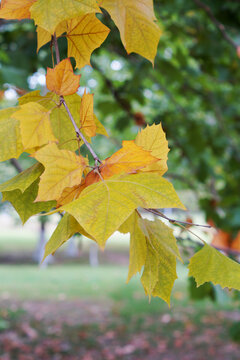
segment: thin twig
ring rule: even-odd
[[[102,162],[94,151],[89,143],[78,127],[75,121],[67,104],[64,98],[64,96],[61,96],[60,99],[60,105],[63,104],[74,127],[78,141],[80,138],[84,143],[88,149],[95,161],[95,165],[96,167],[100,165]],[[60,61],[60,56],[57,38],[56,33],[55,33],[53,37],[53,41],[55,49],[56,57],[56,59],[57,65]]]
[[[180,221],[173,219],[172,219],[168,217],[158,210],[156,209],[145,209],[147,208],[143,209],[154,214],[155,215],[159,216],[167,220],[173,224],[180,224],[194,226],[206,228],[211,228],[211,226],[209,225],[204,225],[193,223]]]
[[[89,143],[79,129],[69,109],[63,96],[61,98],[61,102],[64,106],[74,127],[78,140],[80,137],[88,149],[95,161],[96,166],[102,163],[98,156],[97,155],[94,151]]]
[[[193,0],[197,6],[198,6],[205,11],[211,20],[223,36],[225,40],[233,46],[236,51],[238,47],[238,46],[231,38],[227,33],[225,27],[222,23],[217,20],[212,11],[211,8],[201,1],[199,0]]]
[[[187,231],[197,238],[202,242],[200,243],[205,243],[205,241],[203,239],[193,232],[188,228],[182,225],[188,225],[202,227],[207,228],[211,228],[211,226],[209,225],[203,225],[186,222],[178,221],[174,219],[171,219],[166,216],[162,213],[156,209],[146,209],[145,207],[144,211],[145,210],[163,218],[167,220],[171,223],[177,225],[179,225],[182,229]],[[229,249],[217,247],[213,245],[210,245],[217,250],[225,253],[229,255],[238,256],[240,252],[236,250]],[[190,241],[192,241],[191,238]]]

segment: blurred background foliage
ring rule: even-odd
[[[225,27],[224,32],[233,42],[228,40],[215,24],[210,14],[195,1],[188,2],[181,0],[165,1],[155,1],[156,16],[163,31],[154,67],[146,60],[134,54],[127,55],[120,41],[119,33],[106,12],[98,16],[113,30],[102,48],[95,51],[92,60],[92,67],[82,68],[80,95],[86,87],[95,94],[95,112],[109,131],[109,139],[99,137],[94,140],[94,145],[98,153],[104,158],[121,146],[122,139],[132,139],[142,125],[161,122],[166,132],[170,147],[168,176],[178,190],[193,190],[206,217],[218,227],[230,234],[232,238],[236,237],[240,227],[240,207],[239,203],[240,163],[239,145],[240,121],[240,61],[233,43],[240,44],[240,2],[235,0],[221,1],[207,1],[213,17]],[[16,94],[21,95],[18,88],[26,90],[44,89],[46,68],[52,66],[49,44],[36,53],[37,43],[34,25],[31,21],[20,22],[0,20],[0,55],[1,107],[16,105]],[[8,178],[12,171],[6,163],[1,169],[1,179]],[[66,38],[60,40],[62,59],[67,53]],[[29,160],[23,156],[20,160],[23,167]]]

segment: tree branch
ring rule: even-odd
[[[10,162],[14,167],[17,171],[17,172],[21,173],[23,170],[21,166],[17,160],[13,158],[9,160],[11,161]]]
[[[60,60],[60,54],[58,44],[56,33],[54,33],[53,40],[54,47],[55,49],[56,59],[56,63],[59,64]]]
[[[115,88],[113,83],[101,70],[97,63],[93,60],[91,60],[93,67],[96,70],[100,73],[106,85],[113,97],[119,105],[127,114],[129,116],[135,119],[131,104],[128,100],[124,99],[121,95],[121,92],[117,89]]]
[[[65,108],[74,127],[76,134],[77,138],[82,140],[91,154],[95,161],[95,165],[98,166],[102,163],[98,156],[97,155],[94,151],[89,143],[78,127],[74,119],[66,102],[63,95],[60,98],[60,103],[64,105]],[[60,61],[60,56],[57,38],[56,33],[55,33],[53,37],[53,41],[56,55],[56,61],[58,65]]]
[[[231,38],[227,33],[225,27],[222,23],[217,20],[212,11],[211,8],[201,1],[199,0],[193,0],[197,6],[204,10],[208,16],[217,28],[219,30],[226,41],[231,44],[232,48],[233,46],[236,51],[238,47],[238,46]]]

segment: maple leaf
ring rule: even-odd
[[[168,169],[167,164],[169,148],[168,147],[168,142],[167,140],[161,124],[157,125],[153,124],[154,125],[148,126],[139,132],[135,140],[135,143],[143,148],[143,149],[151,151],[152,156],[159,159],[159,161],[144,168],[140,171],[157,171],[162,176]]]
[[[73,186],[74,187],[69,187],[65,188],[61,195],[62,196],[58,199],[57,200],[57,208],[58,208],[75,200],[78,199],[81,193],[84,189],[86,187],[84,184],[84,180],[82,180],[82,184]]]
[[[75,131],[69,118],[69,116],[64,106],[55,106],[53,109],[53,106],[60,103],[60,99],[59,96],[53,93],[49,93],[45,96],[41,96],[39,91],[37,90],[23,96],[19,99],[20,106],[30,102],[36,102],[42,105],[51,111],[50,118],[52,129],[55,136],[59,140],[59,145],[62,149],[66,149],[74,151],[78,148],[78,144]],[[66,96],[64,98],[67,105],[76,123],[79,128],[81,127],[80,116],[80,111],[82,99],[77,93],[72,95]],[[108,136],[108,135],[104,127],[97,118],[95,114],[93,117],[96,125],[96,132],[103,135]]]
[[[93,240],[94,240],[90,235],[85,232],[85,231],[75,219],[75,218],[68,214],[65,214],[62,218],[45,247],[45,251],[44,256],[42,262],[48,256],[55,253],[58,248],[62,246],[65,242],[71,238],[74,234],[79,233]]]
[[[231,244],[231,249],[235,250],[239,252],[240,252],[240,231],[238,231],[237,235],[233,240]]]
[[[206,282],[211,282],[215,285],[219,284],[223,288],[227,287],[231,289],[232,288],[240,290],[240,264],[223,255],[223,254],[218,251],[205,243],[203,248],[199,251],[190,259],[189,267],[189,276],[193,276],[196,280],[197,286],[199,286]]]
[[[103,161],[99,169],[102,177],[106,179],[118,174],[135,172],[140,169],[144,167],[157,161],[157,159],[152,156],[150,152],[143,149],[135,144],[134,141],[122,141],[122,148],[115,153],[110,157]]]
[[[2,192],[3,196],[3,201],[10,201],[13,206],[19,215],[21,219],[23,224],[32,216],[40,213],[43,211],[48,212],[56,205],[56,201],[46,202],[34,202],[37,196],[39,179],[37,179],[23,192],[20,190],[4,191]]]
[[[100,47],[107,37],[110,31],[110,29],[104,25],[101,21],[96,18],[95,14],[88,14],[80,18],[74,19],[68,22],[68,28],[66,36],[68,40],[68,57],[74,57],[76,61],[76,67],[81,68],[86,65],[90,65],[90,57],[92,53],[96,48]]]
[[[76,75],[73,73],[73,69],[69,58],[63,60],[57,65],[52,69],[50,68],[47,69],[46,84],[48,89],[58,95],[71,95],[77,92],[79,85],[81,75]]]
[[[12,115],[12,118],[16,119],[20,121],[20,127],[23,146],[25,150],[37,147],[44,145],[50,141],[57,141],[53,134],[50,121],[50,111],[41,105],[37,103],[31,102],[21,106],[20,110],[19,110]]]
[[[103,125],[98,119],[94,113],[94,119],[96,126],[96,133],[100,135],[106,136],[107,137],[109,136],[107,131]]]
[[[34,91],[27,93],[22,96],[18,98],[19,105],[24,105],[31,102],[36,102],[45,107],[48,108],[49,103],[52,99],[52,97],[56,94],[49,93],[45,95],[47,96],[42,96],[40,90],[34,90]],[[53,106],[53,103],[52,104]]]
[[[39,192],[37,197],[37,201],[45,201],[58,199],[61,195],[63,191],[66,187],[70,187],[75,185],[81,182],[82,174],[84,169],[87,165],[86,160],[82,156],[78,156],[73,152],[66,150],[59,150],[56,144],[52,143],[44,147],[34,154],[34,156],[38,161],[44,165],[45,170],[40,179]]]
[[[96,136],[96,125],[94,117],[93,108],[93,94],[87,94],[85,90],[82,98],[80,110],[80,119],[81,125],[80,130],[84,132],[87,136],[92,137]]]
[[[127,282],[129,282],[132,277],[138,272],[140,272],[142,268],[145,264],[147,253],[147,245],[146,238],[141,229],[139,223],[140,216],[138,212],[134,211],[131,216],[127,219],[125,223],[122,224],[118,231],[125,234],[130,233],[130,249],[129,268]]]
[[[101,11],[97,5],[96,0],[63,0],[59,1],[53,0],[39,0],[33,4],[31,8],[31,16],[34,20],[36,24],[48,31],[49,33],[53,34],[56,28],[62,21],[85,15],[89,13],[95,13]]]
[[[38,25],[36,30],[37,34],[37,53],[40,49],[40,48],[46,44],[51,41],[52,36],[51,33],[44,29],[39,26]],[[68,22],[64,21],[58,25],[55,31],[56,35],[57,38],[67,31],[67,23]]]
[[[153,63],[156,55],[157,49],[161,34],[162,33],[159,27],[156,23],[156,18],[154,14],[153,4],[153,0],[111,0],[99,0],[99,5],[107,10],[119,29],[122,41],[128,53],[135,52],[148,59]]]
[[[69,116],[64,106],[56,106],[56,104],[60,104],[60,97],[53,93],[49,93],[45,96],[41,96],[39,91],[34,91],[30,93],[25,95],[19,99],[20,105],[26,104],[30,102],[35,102],[42,105],[50,111],[51,110],[50,116],[50,120],[52,129],[55,136],[59,140],[59,145],[62,149],[66,149],[74,151],[78,148],[78,143],[76,137],[76,133],[69,118]],[[73,116],[77,124],[80,128],[80,117],[79,117],[81,102],[81,97],[77,94],[72,94],[74,95],[65,96],[65,101]]]
[[[99,172],[92,171],[88,174],[85,180],[85,186],[89,186],[89,185],[102,179],[107,179],[115,175],[123,173],[133,173],[142,168],[157,161],[157,159],[151,155],[150,151],[145,150],[140,147],[136,145],[134,141],[122,141],[122,148],[116,152],[110,157],[102,161],[102,164],[98,167]]]
[[[1,141],[0,150],[0,161],[5,161],[12,158],[17,158],[22,154],[23,150],[22,142],[20,132],[20,125],[18,120],[11,118],[12,114],[16,112],[16,108],[9,108],[7,109],[0,110],[0,137]]]
[[[12,191],[17,189],[23,192],[43,173],[44,169],[42,165],[38,163],[37,163],[32,166],[26,170],[17,175],[16,176],[0,185],[0,192],[5,192]]]
[[[139,222],[142,230],[146,237],[147,243],[147,252],[146,261],[141,279],[143,285],[146,293],[149,297],[154,296],[160,297],[170,305],[170,297],[173,285],[177,278],[176,267],[176,260],[177,258],[182,261],[176,241],[175,237],[173,235],[173,230],[171,229],[158,219],[153,222],[142,218]]]
[[[74,216],[79,223],[90,235],[94,237],[100,246],[104,247],[106,241],[121,225],[131,214],[137,207],[150,208],[170,208],[175,207],[185,209],[178,197],[172,185],[165,179],[154,173],[142,173],[112,178],[104,181],[98,182],[85,188],[78,199],[62,207],[58,210],[67,212]]]
[[[0,17],[0,18],[9,19],[18,19],[18,20],[30,18],[30,12],[29,10],[32,5],[36,0],[5,0],[1,2]]]

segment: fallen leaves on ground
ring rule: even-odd
[[[22,302],[10,300],[6,301],[0,301],[0,340],[1,344],[0,351],[0,358],[5,360],[16,358],[22,360],[50,360],[54,357],[61,360],[113,360],[118,359],[135,360],[144,359],[157,360],[161,359],[176,360],[199,360],[209,358],[215,358],[219,360],[239,360],[239,345],[230,339],[228,330],[234,322],[233,318],[240,320],[235,311],[219,311],[208,309],[202,311],[192,307],[186,309],[178,307],[171,314],[167,311],[161,310],[154,314],[141,313],[137,311],[127,318],[118,311],[114,310],[114,303],[110,302],[80,301],[28,301]]]

